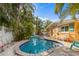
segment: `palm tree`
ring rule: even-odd
[[[36,17],[35,23],[36,27],[36,31],[35,29],[37,35],[41,35],[42,34],[43,26],[43,22],[40,18]]]
[[[55,6],[55,13],[58,14],[60,19],[62,20],[68,16],[71,15],[73,19],[76,19],[76,14],[79,14],[79,4],[77,3],[67,3],[69,4],[61,3],[57,3]]]
[[[54,23],[50,20],[45,20],[44,23],[44,29],[45,29],[52,23]]]

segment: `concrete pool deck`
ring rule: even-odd
[[[19,47],[24,43],[28,41],[26,39],[25,41],[21,41],[16,45],[14,50],[17,55],[24,56],[47,56],[51,54],[51,52],[55,51],[54,50],[59,48],[63,46],[64,45],[56,41],[53,41],[54,45],[54,49],[53,47],[48,50],[40,52],[41,53],[35,54],[26,53],[22,51],[21,51]],[[32,43],[32,42],[31,41],[31,43]],[[53,45],[53,44],[52,43],[52,45]],[[27,48],[28,48],[28,47],[27,46]]]
[[[79,56],[79,51],[70,50],[69,48],[71,44],[71,43],[66,42],[62,41],[54,40],[60,42],[63,44],[64,44],[64,46],[56,49],[47,56]],[[15,50],[14,46],[15,47],[17,43],[18,43],[20,42],[15,42],[15,43],[10,45],[9,43],[9,47],[4,50],[4,52],[0,53],[0,56],[20,56],[16,54],[15,53],[14,48]]]

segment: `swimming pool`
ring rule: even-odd
[[[54,48],[55,46],[53,43],[53,41],[40,38],[39,36],[31,36],[29,39],[29,41],[24,43],[19,47],[21,51],[25,52],[26,53],[36,54],[47,50],[51,48]]]
[[[45,39],[39,36],[35,35],[33,36],[32,36],[27,40],[21,41],[16,44],[15,49],[14,49],[16,54],[18,55],[25,56],[40,56],[51,55],[49,54],[54,52],[53,51],[57,48],[59,48],[63,46],[61,43],[53,40]]]

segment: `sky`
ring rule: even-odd
[[[53,22],[58,21],[60,20],[57,14],[56,15],[54,11],[55,7],[55,4],[53,3],[38,3],[34,4],[36,7],[36,9],[34,15],[39,17],[40,19],[44,20],[48,19],[46,20],[52,20]],[[69,16],[64,19],[69,19],[67,20],[71,19],[71,16]],[[66,9],[64,8],[68,5],[66,4],[65,4],[63,9]],[[79,17],[79,15],[75,15],[77,16],[78,19]]]
[[[43,20],[47,20],[46,19],[54,21],[58,21],[59,19],[59,18],[54,12],[55,4],[51,3],[37,3],[35,4],[36,8],[34,15],[37,16]]]

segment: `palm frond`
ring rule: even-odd
[[[64,4],[65,3],[56,3],[55,8],[55,13],[57,14],[62,11]]]

